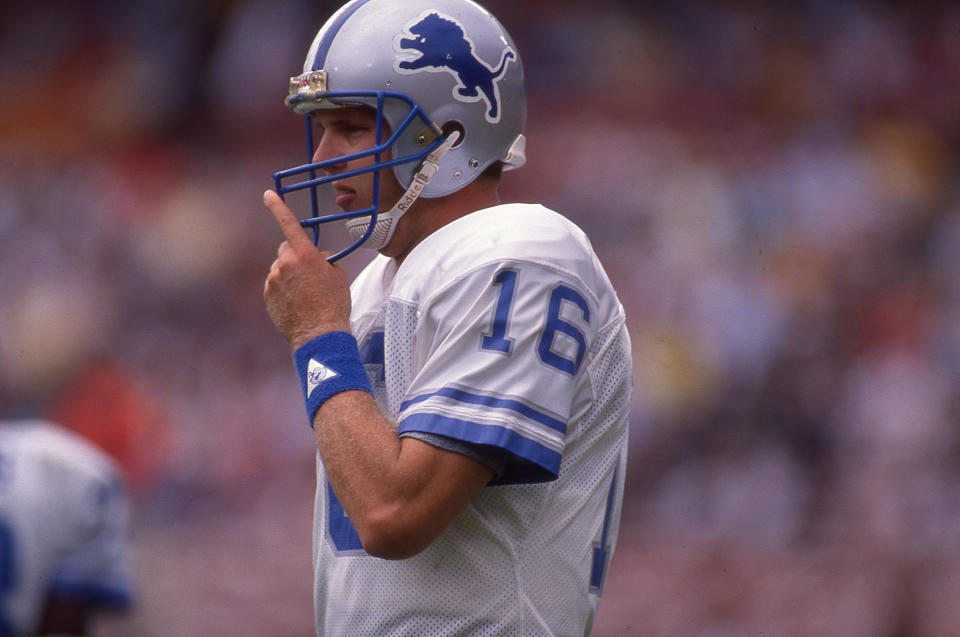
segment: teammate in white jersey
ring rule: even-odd
[[[624,480],[631,372],[630,347],[622,307],[586,236],[567,219],[539,205],[500,204],[500,171],[524,164],[525,99],[521,59],[511,38],[494,17],[470,0],[355,0],[343,6],[319,31],[308,52],[302,75],[292,78],[286,104],[306,116],[311,163],[275,174],[276,188],[263,198],[285,237],[263,289],[269,315],[292,346],[318,451],[314,536],[316,634],[388,636],[585,635],[590,632],[617,535]],[[280,196],[330,183],[342,213],[320,216],[313,192],[314,216],[299,222]],[[344,218],[356,241],[338,254],[316,250],[319,224]],[[360,246],[381,252],[352,284],[336,260]],[[312,242],[300,227],[314,229]]]
[[[43,635],[86,635],[89,617],[97,610],[120,610],[128,607],[132,596],[132,566],[127,528],[128,506],[126,492],[114,462],[82,438],[54,424],[42,421],[21,420],[0,422],[0,636]]]

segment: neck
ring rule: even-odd
[[[399,266],[412,249],[432,233],[455,220],[479,210],[495,206],[500,203],[498,188],[500,182],[495,179],[481,179],[450,195],[434,199],[419,199],[400,220],[394,237],[381,253],[396,260]]]

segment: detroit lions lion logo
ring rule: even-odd
[[[489,123],[499,122],[501,111],[498,83],[506,72],[509,61],[517,59],[515,51],[509,46],[504,49],[497,68],[493,68],[476,55],[473,43],[467,36],[462,25],[452,18],[430,10],[408,25],[395,39],[395,50],[400,54],[394,64],[394,69],[401,73],[436,72],[449,72],[458,82],[453,88],[453,98],[465,102],[484,101],[487,107],[485,117]]]

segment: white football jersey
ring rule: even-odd
[[[510,204],[479,211],[444,226],[415,247],[398,269],[394,260],[378,255],[352,284],[352,326],[380,407],[399,427],[398,435],[428,433],[509,452],[508,465],[423,552],[406,560],[388,561],[365,555],[356,533],[326,479],[319,457],[314,544],[317,633],[330,636],[492,636],[585,635],[590,629],[617,534],[626,461],[627,424],[632,365],[623,309],[585,234],[567,219],[539,205]]]
[[[51,423],[27,420],[0,422],[0,635],[31,635],[48,593],[58,593],[84,599],[95,605],[126,606],[131,598],[132,567],[127,534],[128,501],[115,466],[107,456],[77,435]]]

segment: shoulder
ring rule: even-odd
[[[572,249],[577,253],[592,252],[592,248],[584,232],[570,220],[560,214],[541,205],[533,204],[506,204],[471,213],[445,226],[429,237],[413,253],[434,252],[448,260],[517,257],[536,259],[556,260],[562,257],[561,249]]]
[[[65,480],[74,480],[80,477],[112,481],[116,479],[119,473],[116,463],[104,452],[77,434],[55,423],[41,420],[25,420],[0,423],[0,448],[11,448],[17,462],[34,463],[51,471]]]
[[[531,265],[576,278],[587,277],[599,266],[589,240],[583,231],[567,218],[541,205],[529,204],[504,204],[467,215],[439,229],[413,250],[398,272],[396,295],[404,296],[424,287],[441,288],[474,271],[507,262]]]

